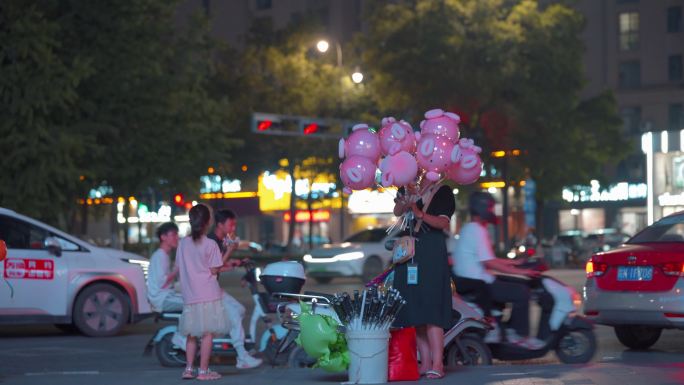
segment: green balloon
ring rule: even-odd
[[[330,372],[341,372],[347,370],[349,363],[349,355],[345,336],[338,331],[339,323],[333,318],[329,316],[313,314],[309,305],[301,303],[301,313],[298,318],[300,325],[300,333],[296,341],[306,352],[310,356],[317,359],[317,364],[313,367],[319,367]]]
[[[317,358],[330,353],[329,345],[337,341],[337,332],[335,328],[331,327],[321,315],[302,314],[299,319],[300,327],[301,331],[299,337],[300,344],[311,358]]]

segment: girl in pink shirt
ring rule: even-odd
[[[179,329],[181,334],[187,336],[186,351],[187,366],[182,375],[184,379],[194,378],[194,370],[193,365],[197,347],[197,338],[201,338],[199,370],[197,376],[197,380],[218,380],[222,375],[208,369],[211,352],[213,335],[228,333],[229,325],[222,302],[223,292],[220,287],[217,278],[219,272],[230,270],[232,266],[225,259],[221,254],[216,242],[206,237],[212,215],[209,207],[203,204],[198,204],[191,209],[189,215],[192,235],[181,239],[176,254],[176,262],[179,270],[184,307],[180,320]]]

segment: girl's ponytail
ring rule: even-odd
[[[210,223],[211,219],[211,210],[206,204],[200,203],[191,208],[189,212],[189,220],[191,228],[191,234],[193,241],[196,241],[202,237],[205,233]]]

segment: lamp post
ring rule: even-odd
[[[330,44],[327,40],[320,40],[316,45],[317,48],[319,52],[324,53],[325,53],[329,50]],[[335,41],[337,64],[338,67],[342,67],[342,50],[340,45],[339,42]]]
[[[334,41],[336,51],[337,67],[342,68],[343,64],[343,56],[341,46],[338,41]],[[364,78],[363,74],[360,70],[358,66],[356,66],[355,71],[351,74],[351,78],[354,84],[358,84],[362,83]],[[319,40],[316,45],[317,50],[321,53],[326,53],[330,48],[330,42],[327,40]]]

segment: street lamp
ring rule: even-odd
[[[320,40],[316,45],[317,50],[322,53],[326,53],[330,47],[330,43],[326,40]],[[337,60],[337,65],[338,67],[342,67],[342,50],[340,45],[339,42],[335,41]]]
[[[364,75],[357,69],[351,76],[352,80],[355,84],[359,84],[363,81],[364,77]]]

